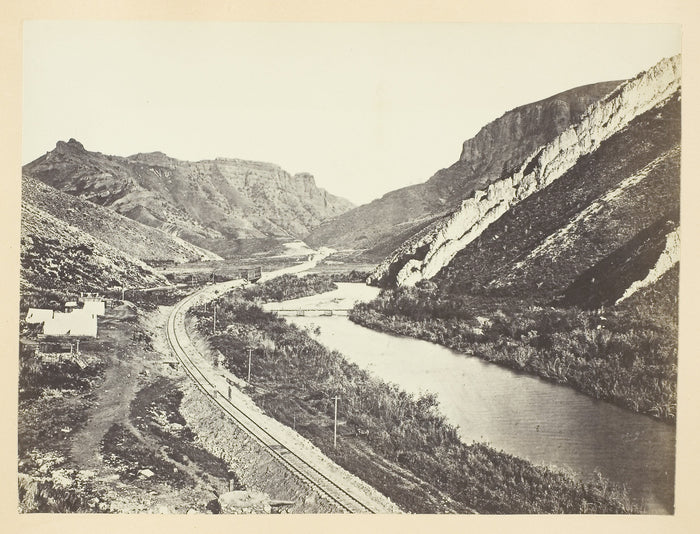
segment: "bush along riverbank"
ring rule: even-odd
[[[350,314],[350,319],[360,325],[385,332],[414,337],[441,344],[454,350],[572,387],[595,398],[610,401],[627,408],[669,422],[675,421],[676,411],[677,349],[677,317],[669,306],[652,309],[640,298],[614,308],[591,310],[576,308],[557,308],[501,298],[489,300],[483,297],[451,297],[437,294],[432,288],[403,288],[396,290],[385,290],[373,301],[356,305]]]
[[[258,300],[261,302],[271,302],[289,300],[309,296],[334,290],[338,288],[329,275],[321,274],[312,274],[304,276],[298,276],[295,274],[286,274],[261,283],[253,285],[251,285],[243,289],[243,293],[246,299],[251,300]]]
[[[222,333],[212,337],[212,315],[200,309],[191,310],[195,326],[223,356],[223,364],[241,379],[247,376],[248,348],[252,351],[250,396],[266,413],[292,428],[311,441],[333,460],[386,495],[406,511],[420,513],[450,512],[507,513],[634,513],[640,511],[625,495],[601,478],[589,483],[583,483],[566,474],[540,467],[482,444],[463,444],[455,431],[438,412],[434,396],[415,397],[375,378],[317,342],[305,331],[243,299],[240,292],[218,299],[217,324],[227,325]],[[334,396],[338,397],[338,445],[333,444]]]

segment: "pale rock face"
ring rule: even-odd
[[[432,278],[453,259],[456,254],[514,205],[558,179],[576,163],[579,158],[596,150],[602,142],[623,128],[634,118],[664,102],[680,87],[680,55],[664,60],[635,78],[624,83],[606,97],[591,105],[578,123],[569,127],[552,141],[531,154],[511,176],[490,184],[486,192],[478,191],[470,198],[462,202],[460,208],[437,223],[419,239],[407,241],[375,270],[369,277],[370,282],[386,282],[391,273],[400,264],[396,277],[396,285],[411,286],[420,280]],[[423,246],[428,249],[422,259],[416,257]]]
[[[631,296],[638,291],[652,284],[658,280],[678,262],[680,258],[680,235],[679,228],[677,228],[666,236],[666,244],[656,263],[652,268],[644,279],[635,281],[615,303],[618,304]]]

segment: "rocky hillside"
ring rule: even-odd
[[[81,143],[73,139],[67,142],[58,141],[55,149],[23,167],[24,173],[66,193],[112,209],[123,215],[196,244],[206,243],[205,249],[218,245],[230,250],[230,240],[302,237],[325,219],[341,214],[353,206],[347,201],[334,196],[317,187],[312,176],[304,173],[292,176],[276,165],[235,159],[222,159],[194,162],[180,161],[158,152],[124,157],[112,156],[85,150]]]
[[[566,129],[551,142],[536,149],[510,174],[475,192],[454,211],[407,241],[373,273],[372,280],[381,285],[414,285],[418,280],[434,278],[439,272],[443,282],[469,291],[484,288],[517,291],[563,289],[579,276],[659,220],[670,221],[671,227],[677,225],[680,142],[680,57],[663,61],[623,85],[588,109],[579,122]],[[644,264],[650,269],[657,259],[642,254]]]
[[[407,241],[370,276],[374,282],[390,288],[371,303],[355,307],[351,319],[374,329],[425,339],[480,358],[574,388],[597,399],[605,399],[635,411],[669,421],[676,418],[677,396],[681,119],[680,56],[662,61],[591,106],[578,122],[528,156],[513,173],[472,194],[460,207]]]
[[[482,128],[476,136],[464,142],[459,160],[448,168],[440,170],[426,182],[393,191],[370,203],[359,207],[324,223],[305,238],[310,244],[331,246],[337,248],[366,249],[365,256],[379,260],[383,258],[413,234],[443,215],[457,208],[460,202],[476,190],[487,186],[509,172],[536,148],[551,141],[572,124],[576,123],[588,106],[613,90],[620,82],[604,82],[576,88],[512,110]]]
[[[161,262],[167,260],[177,262],[221,259],[215,254],[195,246],[177,237],[138,222],[121,215],[112,210],[64,193],[52,187],[27,176],[22,177],[22,200],[23,204],[32,206],[118,249],[132,257],[148,263]]]
[[[56,291],[97,291],[102,292],[109,287],[151,287],[169,283],[164,278],[153,271],[145,264],[110,245],[50,214],[30,202],[22,203],[21,215],[20,280],[20,289],[22,293],[38,289],[48,289]]]

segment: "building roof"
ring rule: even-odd
[[[65,313],[55,312],[52,318],[45,321],[43,333],[46,335],[61,336],[82,336],[97,337],[97,314],[78,309],[71,313]]]
[[[50,309],[45,309],[29,308],[26,318],[26,323],[41,323],[51,319],[55,311]]]

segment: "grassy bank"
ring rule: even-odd
[[[248,347],[252,348],[253,399],[270,415],[308,438],[333,460],[389,497],[406,511],[422,513],[441,512],[522,513],[622,513],[638,511],[624,495],[602,480],[586,483],[479,444],[466,445],[459,441],[456,430],[437,411],[435,398],[431,396],[414,397],[373,377],[335,352],[326,349],[304,331],[246,301],[231,295],[218,300],[217,323],[228,325],[223,333],[209,338],[212,345],[223,354],[225,366],[240,378],[247,375]],[[211,314],[196,309],[192,314],[201,333],[211,332]],[[333,446],[333,398],[340,396],[338,446]]]
[[[294,299],[334,290],[338,287],[331,278],[330,276],[321,274],[313,274],[305,276],[298,276],[294,274],[285,274],[262,283],[249,286],[243,290],[245,297],[250,300],[257,300],[264,302],[280,301]]]
[[[383,292],[375,301],[356,305],[349,318],[361,325],[381,331],[410,336],[441,344],[449,348],[559,383],[566,384],[595,398],[604,399],[663,420],[674,421],[676,413],[677,341],[677,316],[671,303],[660,302],[650,307],[649,299],[639,296],[619,306],[605,309],[555,308],[507,298],[453,297],[438,294],[427,283],[425,288],[407,288]],[[672,284],[678,269],[668,273],[662,283]]]

